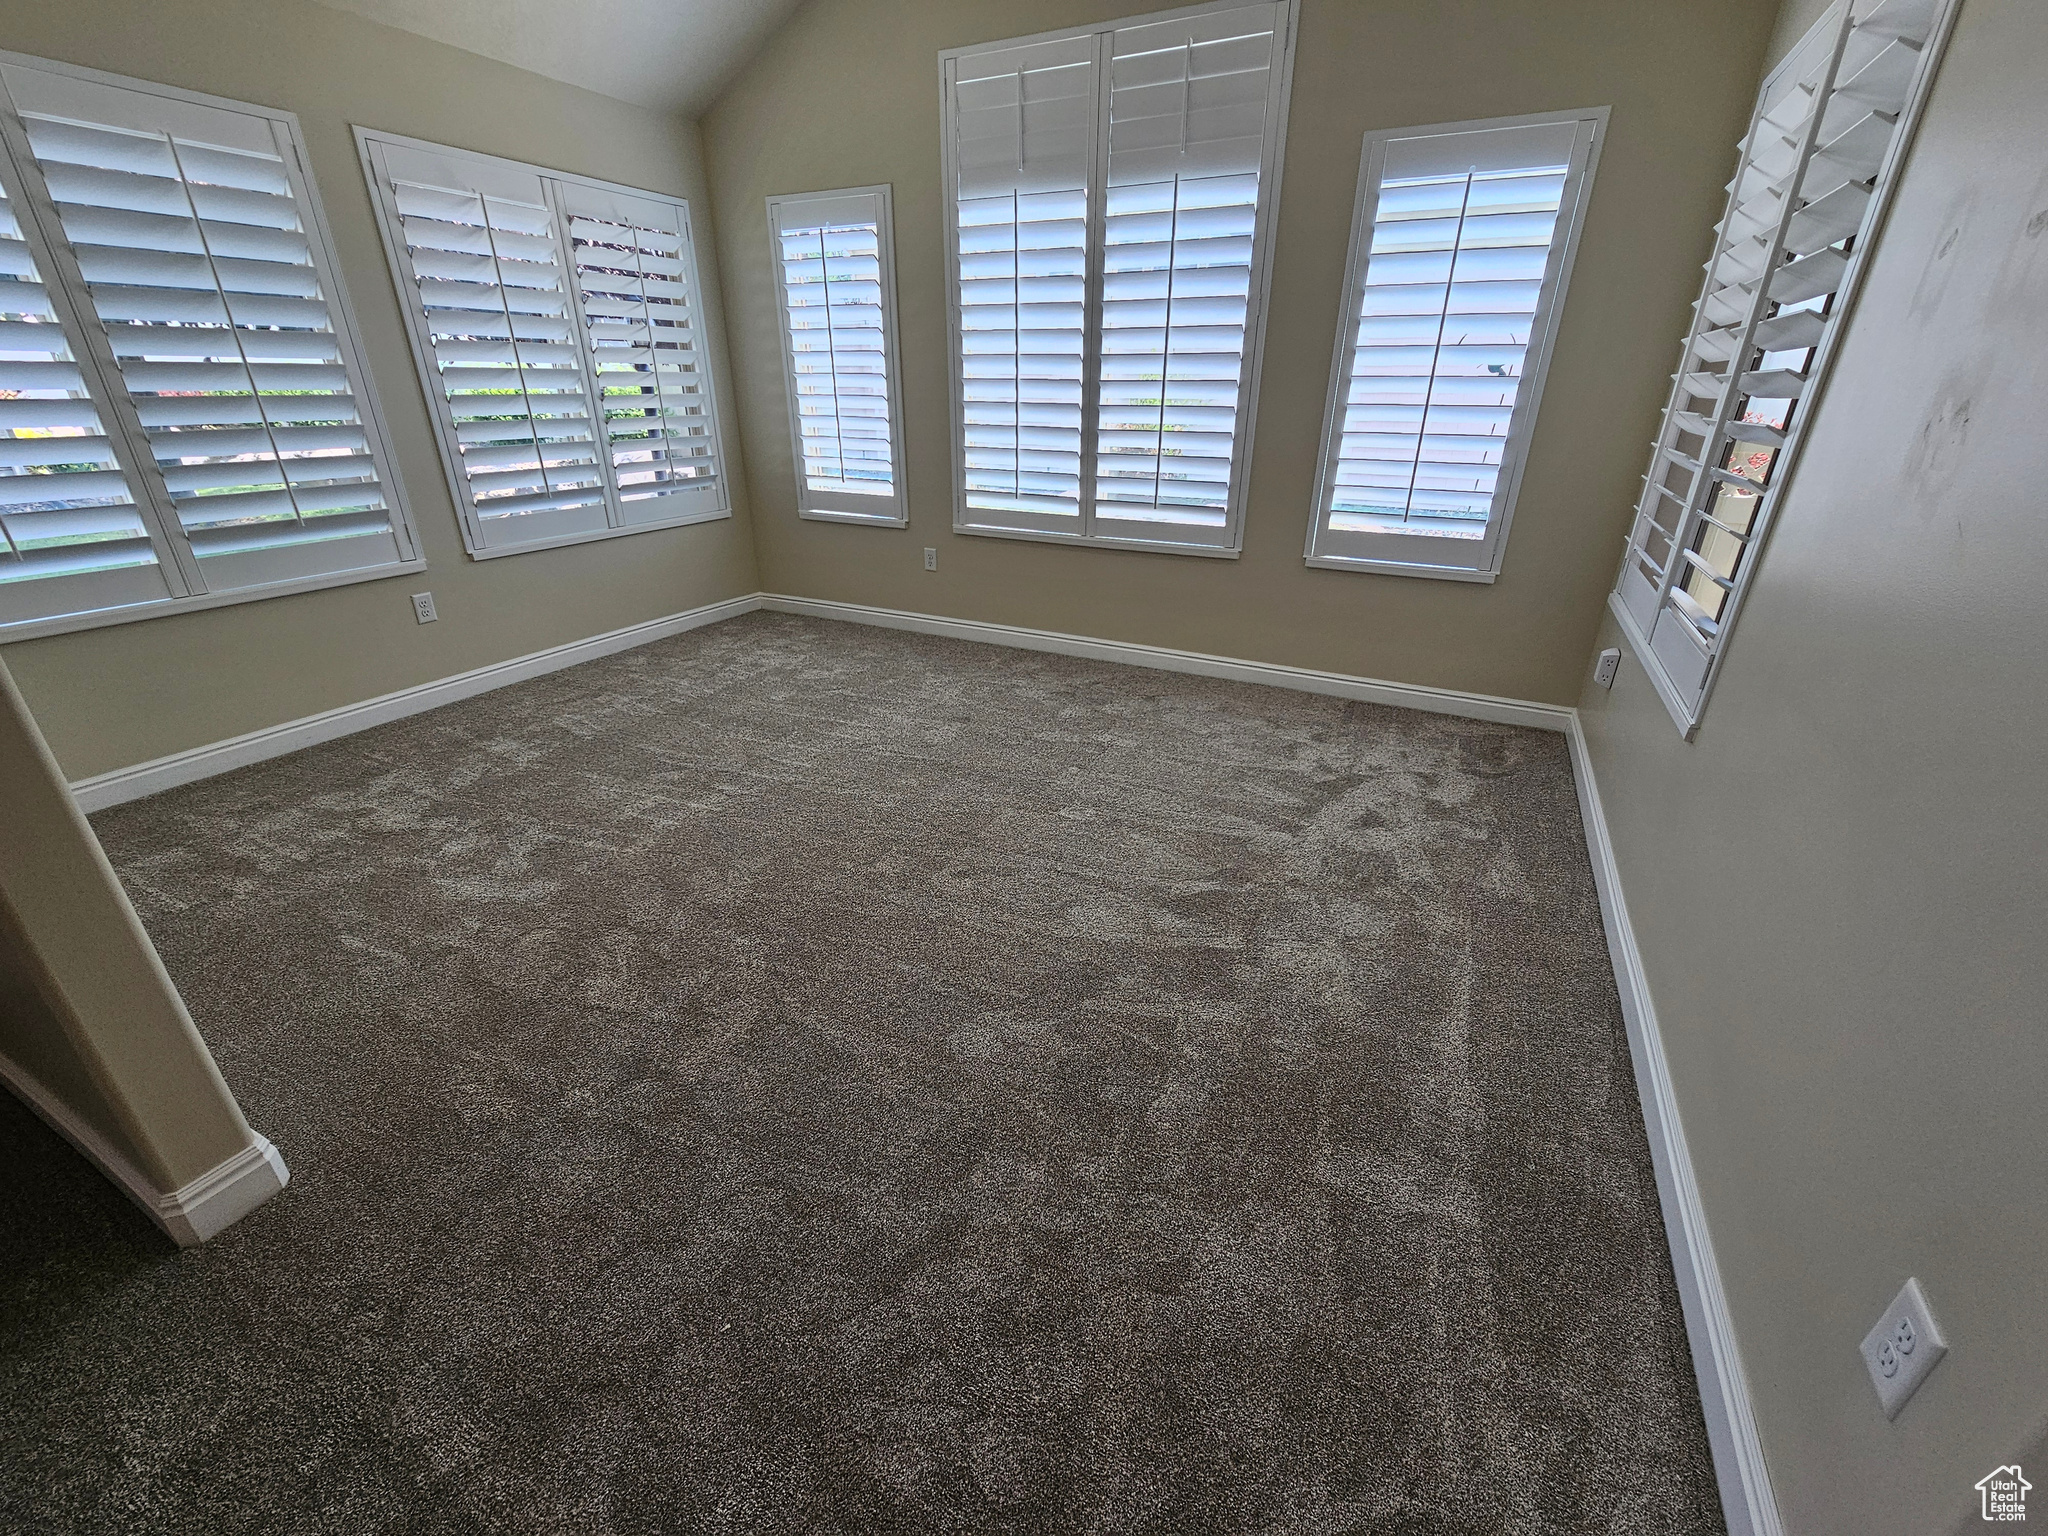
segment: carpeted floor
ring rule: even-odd
[[[252,1121],[279,1144],[295,1175],[287,1192],[206,1248],[178,1253],[28,1113],[0,1093],[0,1528],[45,1533],[1046,1531],[1689,1534],[1722,1528],[1563,739],[1533,731],[851,626],[757,614],[104,813],[95,823]]]

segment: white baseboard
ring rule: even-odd
[[[576,641],[161,758],[76,781],[71,788],[80,805],[88,813],[288,753],[528,679],[753,611],[760,606],[759,594],[747,595]]]
[[[1560,732],[1567,730],[1573,711],[1566,707],[1153,646],[825,600],[764,593],[759,606],[772,611],[845,621],[1291,689]]]
[[[78,781],[70,786],[82,809],[90,813],[651,642],[762,608],[1292,689],[1555,731],[1564,731],[1572,712],[1566,707],[1062,633],[776,594],[747,595],[609,632]]]
[[[159,1197],[156,1203],[159,1223],[182,1247],[205,1242],[252,1211],[290,1184],[290,1173],[276,1147],[266,1138],[255,1132],[252,1144],[176,1191]]]
[[[162,1231],[181,1247],[202,1244],[258,1207],[289,1184],[290,1173],[273,1143],[252,1131],[253,1143],[180,1188],[167,1192],[158,1190],[122,1152],[17,1063],[0,1054],[0,1081],[4,1081],[28,1106],[121,1189]]]
[[[1731,1318],[1681,1120],[1642,959],[1631,926],[1610,835],[1580,719],[1573,710],[1567,731],[1581,812],[1646,1125],[1663,1214],[1721,1496],[1730,1536],[1784,1536]]]

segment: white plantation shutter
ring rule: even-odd
[[[1096,511],[1098,531],[1146,537],[1146,525],[1178,524],[1184,539],[1225,541],[1238,451],[1258,204],[1281,23],[1279,7],[1263,4],[1120,28],[1114,34],[1110,82]]]
[[[55,300],[31,250],[11,194],[0,205],[0,541],[0,600],[5,617],[15,620],[164,599],[172,593],[113,440],[58,316]]]
[[[1606,115],[1600,111],[1368,136],[1309,553],[1315,563],[1487,579],[1497,570]]]
[[[1093,35],[986,52],[957,60],[948,95],[954,156],[962,456],[966,522],[1051,531],[1081,528],[1082,443],[1088,260],[1089,192],[1096,156],[1098,44]]]
[[[801,516],[901,523],[908,518],[900,451],[892,216],[887,186],[767,200],[783,325],[785,368]]]
[[[710,392],[687,211],[682,205],[558,181],[555,191],[567,222],[575,269],[575,283],[604,412],[607,444],[624,521],[671,520],[687,512],[716,511],[721,504]]]
[[[1834,351],[1834,344],[1952,21],[1955,0],[1856,0],[1833,7],[1766,81],[1748,132],[1662,423],[1610,606],[1682,731],[1694,730]]]
[[[379,575],[414,561],[413,543],[289,116],[11,57],[0,65],[7,101],[8,352],[37,375],[20,379],[4,406],[0,462],[10,474],[66,483],[64,494],[4,496],[8,570],[0,580],[0,623],[62,627],[285,588]]]
[[[1233,550],[1238,546],[1265,268],[1294,15],[1290,3],[1217,6],[1044,40],[956,51],[943,57],[958,346],[959,526],[973,531],[1013,531],[1171,548]]]
[[[512,162],[358,129],[357,135],[422,380],[431,404],[466,547],[479,558],[726,515],[688,212],[685,205]]]
[[[554,238],[554,214],[539,176],[510,168],[398,146],[378,146],[381,185],[401,236],[406,270],[401,277],[434,371],[426,382],[477,541],[491,547],[605,528],[608,522],[596,410],[582,360],[566,262]]]

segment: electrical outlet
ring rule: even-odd
[[[433,596],[430,591],[411,594],[411,600],[418,624],[424,624],[436,621],[438,617]]]
[[[936,548],[926,547],[923,552],[923,562],[925,571],[936,571],[937,565],[937,552]]]
[[[1611,688],[1615,680],[1621,660],[1621,651],[1617,648],[1610,648],[1599,652],[1594,673],[1594,682],[1602,688]]]
[[[1895,1419],[1913,1393],[1945,1355],[1948,1347],[1916,1278],[1909,1278],[1884,1314],[1863,1340],[1860,1349],[1888,1420]]]

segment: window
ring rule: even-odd
[[[1766,81],[1740,152],[1736,175],[1653,454],[1610,607],[1681,731],[1690,736],[1697,725],[1832,358],[1833,350],[1953,17],[1954,0],[1861,0],[1832,8]]]
[[[1308,552],[1311,565],[1491,582],[1499,567],[1607,115],[1605,108],[1367,135]]]
[[[357,136],[467,548],[476,559],[728,516],[688,209],[685,203],[494,158],[359,129]]]
[[[0,637],[19,638],[392,574],[420,564],[313,188],[304,174],[296,122],[290,115],[12,55],[0,55],[5,151],[0,154]]]
[[[783,328],[785,373],[801,517],[902,525],[907,519],[897,360],[892,213],[888,186],[768,199],[768,212]]]
[[[956,527],[964,531],[1228,556],[1239,549],[1294,21],[1292,0],[1217,6],[942,55],[951,309],[955,344]]]

